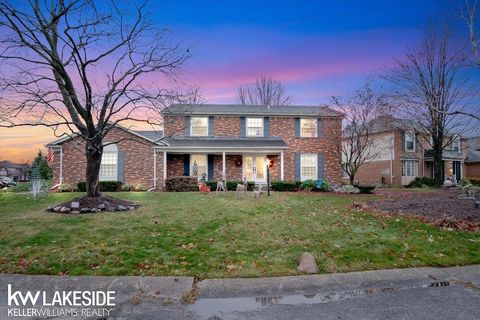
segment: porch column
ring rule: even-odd
[[[165,187],[165,181],[167,178],[167,153],[165,150],[163,153],[163,184]]]
[[[224,175],[225,177],[226,175],[226,153],[224,152],[222,152],[222,179]]]
[[[281,173],[281,179],[283,182],[284,178],[284,151],[282,150],[280,155],[280,159]]]

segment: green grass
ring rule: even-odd
[[[371,199],[375,196],[353,196],[321,194],[295,194],[277,193],[256,201],[250,198],[236,199],[233,193],[221,196],[192,193],[117,193],[113,196],[139,202],[143,207],[132,212],[102,213],[94,215],[61,215],[44,212],[45,207],[79,196],[71,193],[49,194],[34,202],[26,195],[5,193],[0,195],[0,272],[8,273],[94,275],[190,275],[202,278],[223,277],[253,277],[297,274],[297,260],[302,252],[312,252],[317,260],[322,273],[421,266],[444,266],[480,263],[480,233],[469,233],[440,230],[417,221],[394,217],[377,217],[366,213],[350,211],[347,207],[351,202]]]

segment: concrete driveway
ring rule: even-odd
[[[244,319],[449,319],[480,319],[480,265],[449,268],[421,268],[371,271],[341,274],[251,279],[212,279],[195,283],[192,277],[68,277],[13,275],[0,275],[0,319],[16,319],[7,312],[16,306],[8,306],[8,283],[16,290],[47,291],[47,296],[56,290],[115,290],[115,304],[108,312],[82,315],[68,315],[50,314],[51,318],[62,319]]]

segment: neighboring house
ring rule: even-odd
[[[258,184],[266,183],[266,166],[269,159],[271,179],[295,181],[324,178],[334,183],[339,183],[341,179],[341,160],[336,156],[334,142],[328,138],[327,132],[334,132],[341,135],[341,114],[325,106],[277,106],[213,105],[172,105],[163,111],[164,125],[164,135],[151,131],[133,131],[119,126],[111,130],[104,140],[106,143],[121,140],[119,143],[107,146],[104,151],[100,173],[100,180],[117,180],[134,184],[140,183],[147,187],[162,188],[167,177],[197,174],[199,178],[203,176],[208,180],[220,180],[224,174],[228,180],[241,180],[245,178]],[[85,180],[85,158],[82,154],[83,144],[80,138],[63,138],[46,145],[55,151],[53,164],[55,180],[59,183],[74,183]]]
[[[467,178],[480,179],[480,137],[476,137],[468,139],[468,155],[465,161],[466,173],[465,175]]]
[[[15,181],[23,181],[28,180],[28,176],[29,166],[27,163],[21,164],[16,163],[6,160],[4,161],[0,161],[0,176],[5,176],[10,178],[14,180]]]
[[[373,157],[359,168],[355,178],[361,184],[392,185],[402,186],[407,185],[417,177],[433,177],[433,159],[431,147],[427,142],[428,137],[418,134],[419,130],[408,120],[386,116],[373,120],[371,127],[374,140],[372,148]],[[443,157],[442,176],[452,176],[459,181],[465,176],[465,161],[468,143],[466,139],[457,138],[443,150]],[[344,175],[344,180],[349,178]]]

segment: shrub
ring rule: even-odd
[[[272,190],[281,192],[283,191],[292,192],[296,191],[300,188],[301,182],[291,181],[272,181],[271,184]]]
[[[60,192],[74,192],[78,191],[78,189],[77,185],[73,184],[60,184],[58,188]]]
[[[123,184],[121,188],[121,191],[134,191],[134,185],[129,183],[125,183],[127,184]]]
[[[120,181],[99,181],[100,191],[105,192],[112,192],[121,191],[122,186],[122,182]],[[82,181],[84,182],[81,182],[77,183],[77,190],[80,192],[86,192],[86,182]]]
[[[14,186],[8,187],[6,191],[9,192],[17,193],[22,192],[30,192],[32,187],[32,182],[30,181],[26,182],[16,182],[18,183]],[[43,181],[44,185],[44,190],[48,191],[51,187],[52,186],[52,182],[50,180],[44,181],[46,180]]]
[[[343,193],[351,193],[355,194],[360,193],[360,190],[356,187],[352,185],[343,185],[334,189],[334,192]]]
[[[140,184],[135,185],[133,190],[136,191],[147,191],[148,189],[145,185],[138,183]]]
[[[317,181],[312,179],[308,179],[310,180],[306,180],[302,182],[301,183],[301,189],[305,191],[311,191],[315,189],[316,189],[316,187]]]
[[[198,179],[195,177],[181,176],[177,176],[179,177],[175,177],[167,178],[165,181],[167,191],[176,192],[186,192],[199,191],[198,184]]]
[[[414,180],[409,183],[406,187],[409,188],[414,188],[433,187],[434,185],[434,181],[432,178],[422,177],[416,177]]]
[[[376,187],[377,186],[371,185],[367,186],[363,185],[355,185],[355,187],[359,189],[359,193],[364,194],[370,194]]]
[[[323,192],[327,192],[331,190],[331,188],[329,182],[325,180],[323,180],[321,185],[319,186],[321,187],[317,187],[317,190]]]
[[[243,184],[243,181],[237,180],[227,180],[227,186],[226,184],[227,191],[235,191],[237,186],[237,184]],[[216,190],[217,184],[218,181],[212,180],[208,181],[205,181],[205,184],[210,187],[212,191]],[[255,183],[249,180],[247,189],[250,191],[254,189]]]
[[[480,179],[470,179],[470,184],[474,185],[475,186],[480,186]]]

